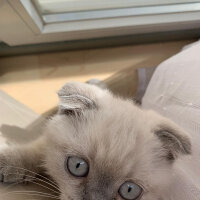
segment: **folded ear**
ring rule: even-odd
[[[163,144],[163,147],[167,152],[166,158],[169,160],[175,160],[178,156],[182,154],[183,156],[184,154],[186,155],[191,153],[191,144],[189,138],[181,132],[180,132],[176,130],[171,127],[160,127],[160,129],[159,129],[154,132],[155,134],[160,140]]]
[[[74,82],[70,82],[66,84],[58,91],[59,100],[60,98],[59,107],[59,111],[60,113],[71,114],[75,112],[80,112],[87,109],[97,109],[99,105],[99,100],[103,98],[108,92],[105,90],[103,90],[96,86],[83,83]]]
[[[166,152],[166,159],[172,161],[182,155],[186,155],[191,154],[191,143],[189,135],[174,123],[170,120],[161,117],[161,119],[158,119],[156,126],[154,123],[153,133],[157,136],[156,137],[161,141],[164,152]]]

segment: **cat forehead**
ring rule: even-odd
[[[61,144],[64,143],[63,146],[67,143],[81,146],[85,149],[92,149],[96,148],[96,150],[103,149],[109,151],[112,149],[120,148],[118,149],[128,148],[127,143],[134,145],[136,138],[141,129],[147,129],[147,124],[145,127],[143,120],[144,117],[142,111],[135,106],[133,106],[130,102],[126,103],[125,101],[124,106],[112,107],[113,104],[111,104],[111,109],[105,108],[100,108],[97,110],[90,110],[84,112],[83,116],[67,116],[63,114],[59,114],[54,117],[50,122],[49,131],[53,137],[56,143],[57,140],[61,141]]]
[[[89,158],[91,160],[95,161],[95,163],[104,163],[108,161],[111,165],[110,161],[114,162],[114,161],[123,163],[127,158],[127,161],[130,154],[135,154],[135,145],[137,136],[139,131],[137,122],[134,122],[134,119],[137,120],[132,116],[135,115],[124,111],[117,111],[99,110],[98,113],[88,113],[87,120],[81,119],[77,120],[72,117],[70,118],[62,115],[57,116],[54,120],[54,126],[52,126],[51,131],[53,135],[52,141],[55,143],[57,142],[61,149],[65,149],[72,154],[80,153],[80,156],[84,156]]]
[[[142,144],[142,140],[139,133],[147,131],[144,129],[149,129],[147,123],[144,127],[144,123],[146,123],[145,115],[142,110],[135,106],[132,102],[119,99],[116,98],[112,101],[99,106],[98,109],[87,110],[82,113],[76,116],[72,115],[59,114],[55,116],[52,120],[50,124],[49,130],[51,133],[53,142],[58,144],[62,148],[67,148],[69,147],[76,152],[78,148],[85,156],[89,156],[93,160],[94,158],[102,161],[107,160],[118,160],[118,156],[120,155],[122,159],[126,160],[129,154],[134,154],[134,150],[136,147],[136,138],[138,142],[140,139]],[[107,155],[106,157],[103,155]]]
[[[131,134],[132,136],[138,132],[137,129],[143,128],[142,121],[142,115],[137,110],[133,109],[133,110],[129,109],[125,110],[121,108],[116,108],[114,109],[104,109],[92,111],[86,111],[83,115],[79,116],[71,116],[59,115],[55,116],[50,125],[51,129],[56,129],[54,132],[67,138],[79,137],[88,139],[99,140],[106,138],[108,139],[105,143],[109,141],[110,138],[115,137],[119,138],[120,137],[127,138]]]
[[[62,115],[61,119],[61,123],[65,124],[68,121],[74,122],[71,124],[77,126],[81,126],[81,125],[90,127],[94,125],[100,126],[104,124],[115,124],[117,128],[118,127],[121,126],[125,124],[130,126],[134,124],[136,127],[140,120],[141,121],[144,116],[143,111],[136,106],[135,106],[133,102],[116,98],[111,98],[110,101],[104,102],[103,103],[99,105],[97,109],[90,109],[81,111],[80,115],[74,115],[68,116]],[[105,127],[100,127],[103,128]]]

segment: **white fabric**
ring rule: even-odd
[[[175,166],[175,172],[171,190],[171,197],[165,199],[176,200],[200,200],[200,43],[198,42],[159,65],[152,78],[142,101],[143,108],[155,110],[161,114],[171,119],[178,124],[191,135],[192,139],[193,151],[192,156],[182,158]]]
[[[22,143],[27,142],[34,139],[36,135],[40,133],[39,126],[42,120],[42,117],[38,115],[28,108],[18,102],[11,97],[0,90],[0,151],[1,151],[8,146],[8,141],[14,143]],[[38,200],[47,200],[47,198],[43,198],[40,196],[20,194],[20,191],[25,192],[31,191],[44,192],[49,192],[47,189],[47,191],[43,188],[36,185],[28,184],[30,185],[19,185],[15,184],[11,185],[2,185],[0,182],[0,200]],[[15,192],[18,191],[18,193]]]

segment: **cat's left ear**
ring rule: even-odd
[[[70,82],[66,84],[58,91],[59,100],[60,98],[59,107],[59,112],[62,113],[68,114],[75,113],[79,113],[87,109],[98,109],[102,100],[108,96],[109,92],[100,88],[96,86],[84,83],[74,82]]]
[[[166,159],[172,161],[182,155],[186,155],[191,154],[191,143],[190,136],[181,128],[173,122],[171,120],[164,118],[160,118],[162,119],[157,121],[158,123],[154,126],[153,131],[153,132],[160,141],[161,141],[163,149],[166,154]]]

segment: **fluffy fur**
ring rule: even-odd
[[[0,152],[0,171],[3,182],[13,182],[22,177],[28,179],[28,171],[22,172],[9,166],[16,166],[40,173],[47,172],[57,183],[61,191],[60,200],[120,200],[122,199],[118,193],[119,188],[125,181],[130,180],[140,185],[144,190],[141,200],[157,200],[170,199],[167,195],[167,189],[173,174],[173,166],[179,156],[191,153],[191,146],[189,136],[172,122],[151,111],[142,110],[131,101],[122,99],[113,95],[107,90],[96,87],[91,85],[71,82],[65,85],[58,93],[60,100],[58,113],[50,119],[46,125],[43,136],[33,143],[20,147],[11,147]],[[64,165],[67,157],[72,155],[78,156],[88,161],[90,170],[88,176],[83,178],[75,178],[67,172]],[[19,175],[8,175],[12,173]]]

